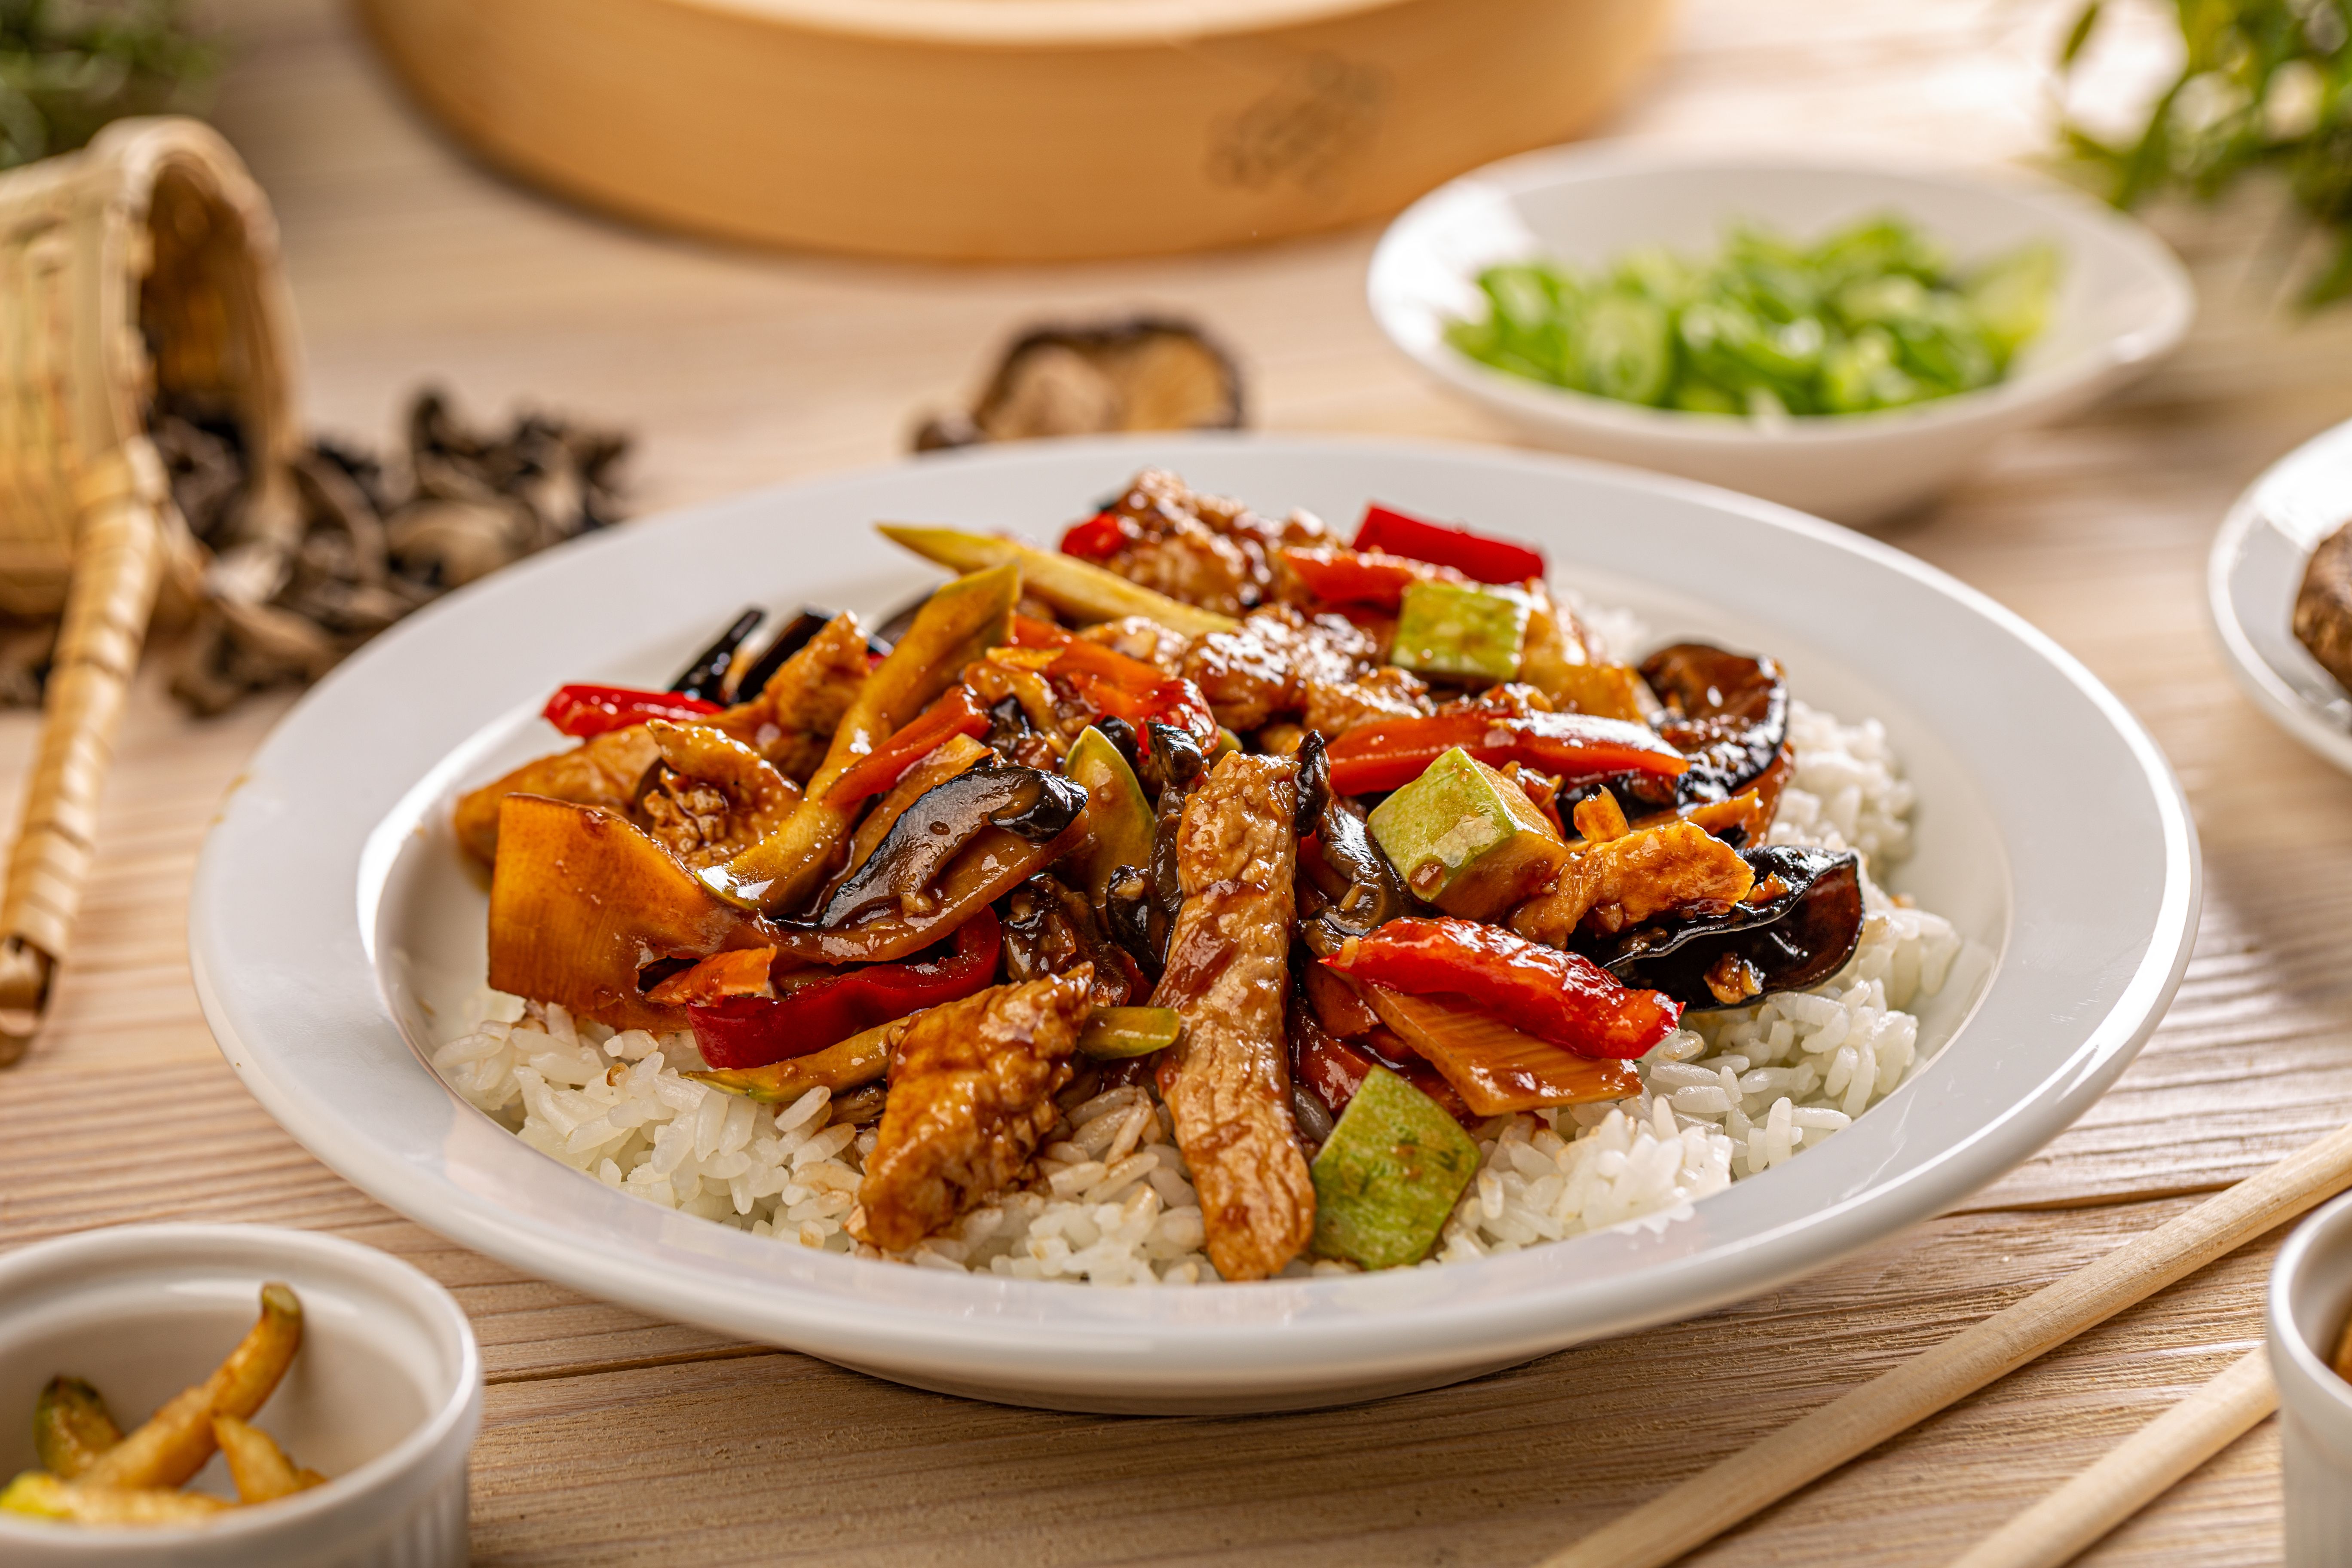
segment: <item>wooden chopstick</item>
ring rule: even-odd
[[[2060,1568],[2275,1409],[2278,1396],[2269,1375],[2265,1349],[2250,1351],[2197,1392],[2144,1426],[2092,1466],[1957,1559],[1951,1568]]]
[[[1761,1509],[2129,1306],[2352,1184],[2352,1127],[2347,1125],[2084,1268],[1658,1496],[1545,1561],[1544,1568],[1656,1568],[1706,1542]]]

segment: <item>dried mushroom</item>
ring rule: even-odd
[[[971,412],[933,416],[920,426],[913,443],[919,451],[1051,437],[1133,431],[1237,428],[1244,422],[1244,396],[1240,374],[1233,357],[1201,329],[1172,318],[1139,317],[1094,325],[1037,328],[1014,341]]]
[[[171,686],[174,695],[195,713],[218,713],[252,689],[314,679],[369,638],[441,593],[621,517],[614,484],[625,437],[530,414],[503,431],[486,435],[461,423],[440,393],[426,390],[411,405],[406,455],[391,474],[373,460],[329,442],[313,442],[293,459],[293,508],[259,505],[236,421],[184,398],[165,397],[150,416],[151,435],[166,467],[174,502],[204,559],[198,608]],[[0,684],[0,701],[14,694],[22,680]]]
[[[2309,558],[2294,605],[2292,626],[2294,636],[2346,691],[2352,691],[2352,522],[2325,537]]]

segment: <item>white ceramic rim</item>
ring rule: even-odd
[[[1722,153],[1633,143],[1604,142],[1547,148],[1507,158],[1463,174],[1416,201],[1389,224],[1366,273],[1369,307],[1391,342],[1432,375],[1475,399],[1501,405],[1526,420],[1570,424],[1597,432],[1674,441],[1713,451],[1825,447],[1886,435],[1997,421],[2019,408],[2079,404],[2135,368],[2158,361],[2179,343],[2195,318],[2195,290],[2182,264],[2145,226],[2071,188],[2011,169],[1962,170],[1917,159],[1784,153]],[[1383,289],[1384,264],[1417,244],[1431,214],[1471,186],[1496,186],[1506,196],[1549,185],[1674,171],[1786,172],[1864,175],[1991,195],[2068,221],[2088,224],[2146,268],[2166,293],[2164,311],[2136,329],[2115,334],[2094,350],[1986,387],[1900,408],[1790,421],[1766,427],[1740,418],[1648,407],[1536,383],[1480,363],[1444,345],[1412,341],[1400,330]]]
[[[2344,1245],[2344,1237],[2332,1234],[2345,1229],[2352,1216],[2352,1192],[2347,1192],[2320,1206],[2297,1225],[2275,1259],[2267,1284],[2265,1312],[2273,1373],[2284,1403],[2299,1414],[2325,1419],[2333,1431],[2352,1427],[2352,1390],[2309,1342],[2293,1319],[2294,1283],[2324,1238]]]
[[[957,1274],[806,1253],[681,1215],[654,1241],[615,1240],[592,1214],[609,1200],[605,1226],[667,1214],[562,1170],[508,1133],[467,1157],[562,1173],[579,1184],[580,1208],[544,1221],[464,1186],[372,1139],[367,1124],[305,1098],[290,1079],[327,1031],[381,1030],[398,1058],[373,1067],[462,1116],[480,1117],[438,1083],[388,1016],[373,968],[347,954],[350,883],[305,879],[254,795],[298,787],[307,720],[419,657],[444,624],[580,588],[604,554],[656,552],[663,530],[725,521],[756,507],[812,506],[887,481],[898,466],[811,482],[594,537],[518,566],[420,612],[354,658],[297,706],[257,754],[205,844],[192,892],[190,949],[194,984],[224,1054],[257,1099],[323,1163],[419,1224],[532,1273],[640,1310],[887,1371],[902,1380],[1022,1384],[1045,1402],[1097,1400],[1102,1380],[1132,1375],[1156,1395],[1206,1377],[1301,1388],[1303,1366],[1332,1386],[1414,1356],[1501,1367],[1572,1341],[1696,1313],[1794,1277],[1961,1199],[2032,1153],[2095,1100],[2153,1030],[2186,965],[2200,901],[2200,854],[2188,806],[2159,750],[2116,698],[2051,639],[1995,602],[1895,549],[1769,502],[1608,465],[1506,450],[1360,438],[1201,437],[1068,441],[922,459],[916,472],[965,480],[1005,468],[1157,463],[1378,461],[1514,483],[1549,476],[1657,496],[1837,552],[1901,578],[2001,633],[2087,707],[2137,773],[2111,782],[2136,800],[2143,788],[2158,840],[2140,846],[2156,867],[2153,923],[2099,1016],[2056,1025],[2064,1040],[2026,1092],[1959,1140],[1915,1155],[1904,1143],[1905,1115],[1879,1112],[1789,1167],[1781,1194],[1834,1182],[1864,1161],[1874,1185],[1729,1234],[1699,1216],[1646,1241],[1619,1231],[1448,1268],[1192,1290],[1123,1291]],[[1520,1289],[1517,1272],[1551,1269],[1581,1247],[1600,1282],[1557,1279]],[[373,815],[329,851],[356,862],[380,829]],[[1727,1222],[1742,1203],[1744,1183],[1709,1202]],[[1560,1330],[1566,1297],[1583,1288],[1574,1334]],[[264,997],[257,974],[288,989]],[[254,902],[279,910],[256,926]]]
[[[2273,476],[2322,447],[2352,446],[2352,426],[2338,426],[2310,439],[2269,467],[2232,504],[2209,552],[2206,585],[2209,617],[2228,668],[2247,696],[2265,713],[2314,752],[2344,772],[2352,773],[2352,734],[2295,689],[2258,650],[2239,614],[2231,588],[2232,573],[2243,557],[2244,543],[2256,529],[2272,526],[2262,503]],[[2344,500],[2347,518],[2352,520],[2352,494]],[[2292,613],[2292,602],[2279,605],[2283,616]]]
[[[255,1225],[171,1223],[110,1226],[56,1237],[0,1253],[0,1300],[5,1300],[28,1275],[111,1260],[122,1252],[172,1247],[197,1253],[213,1245],[326,1261],[360,1278],[419,1321],[454,1331],[461,1353],[455,1384],[415,1429],[392,1448],[327,1483],[260,1509],[234,1510],[200,1528],[73,1526],[68,1535],[54,1524],[26,1525],[0,1513],[0,1549],[12,1539],[54,1551],[88,1545],[94,1558],[138,1545],[163,1548],[181,1540],[214,1542],[251,1536],[257,1550],[271,1533],[316,1520],[434,1463],[478,1412],[484,1376],[479,1346],[467,1314],[445,1288],[406,1262],[362,1244],[322,1233]]]

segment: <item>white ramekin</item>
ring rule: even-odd
[[[440,1568],[467,1561],[467,1455],[481,1417],[483,1376],[479,1351],[465,1314],[446,1290],[413,1268],[374,1249],[321,1234],[248,1226],[155,1225],[95,1230],[0,1255],[0,1477],[33,1467],[29,1413],[41,1384],[61,1372],[89,1379],[127,1428],[183,1386],[205,1377],[256,1319],[259,1285],[273,1279],[291,1284],[305,1306],[305,1342],[292,1369],[255,1419],[300,1462],[333,1477],[327,1486],[264,1507],[236,1510],[200,1529],[101,1530],[0,1517],[0,1561],[15,1568]],[[221,1491],[218,1458],[195,1484]]]
[[[2276,1259],[2270,1279],[2266,1310],[2269,1359],[2279,1395],[2284,1458],[2286,1561],[2291,1568],[2318,1568],[2352,1563],[2352,1388],[2328,1364],[2336,1341],[2352,1312],[2352,1194],[2346,1194],[2321,1208],[2299,1226]]]

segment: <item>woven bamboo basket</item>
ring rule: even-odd
[[[249,505],[290,505],[289,458],[295,440],[292,333],[269,208],[232,150],[207,128],[190,120],[155,119],[117,122],[83,151],[0,175],[0,609],[20,616],[62,615],[41,735],[0,900],[0,1066],[19,1057],[39,1023],[67,946],[93,849],[95,816],[133,670],[161,586],[172,577],[191,593],[202,557],[172,504],[163,468],[146,436],[147,413],[159,393],[174,393],[235,416],[255,475]]]

